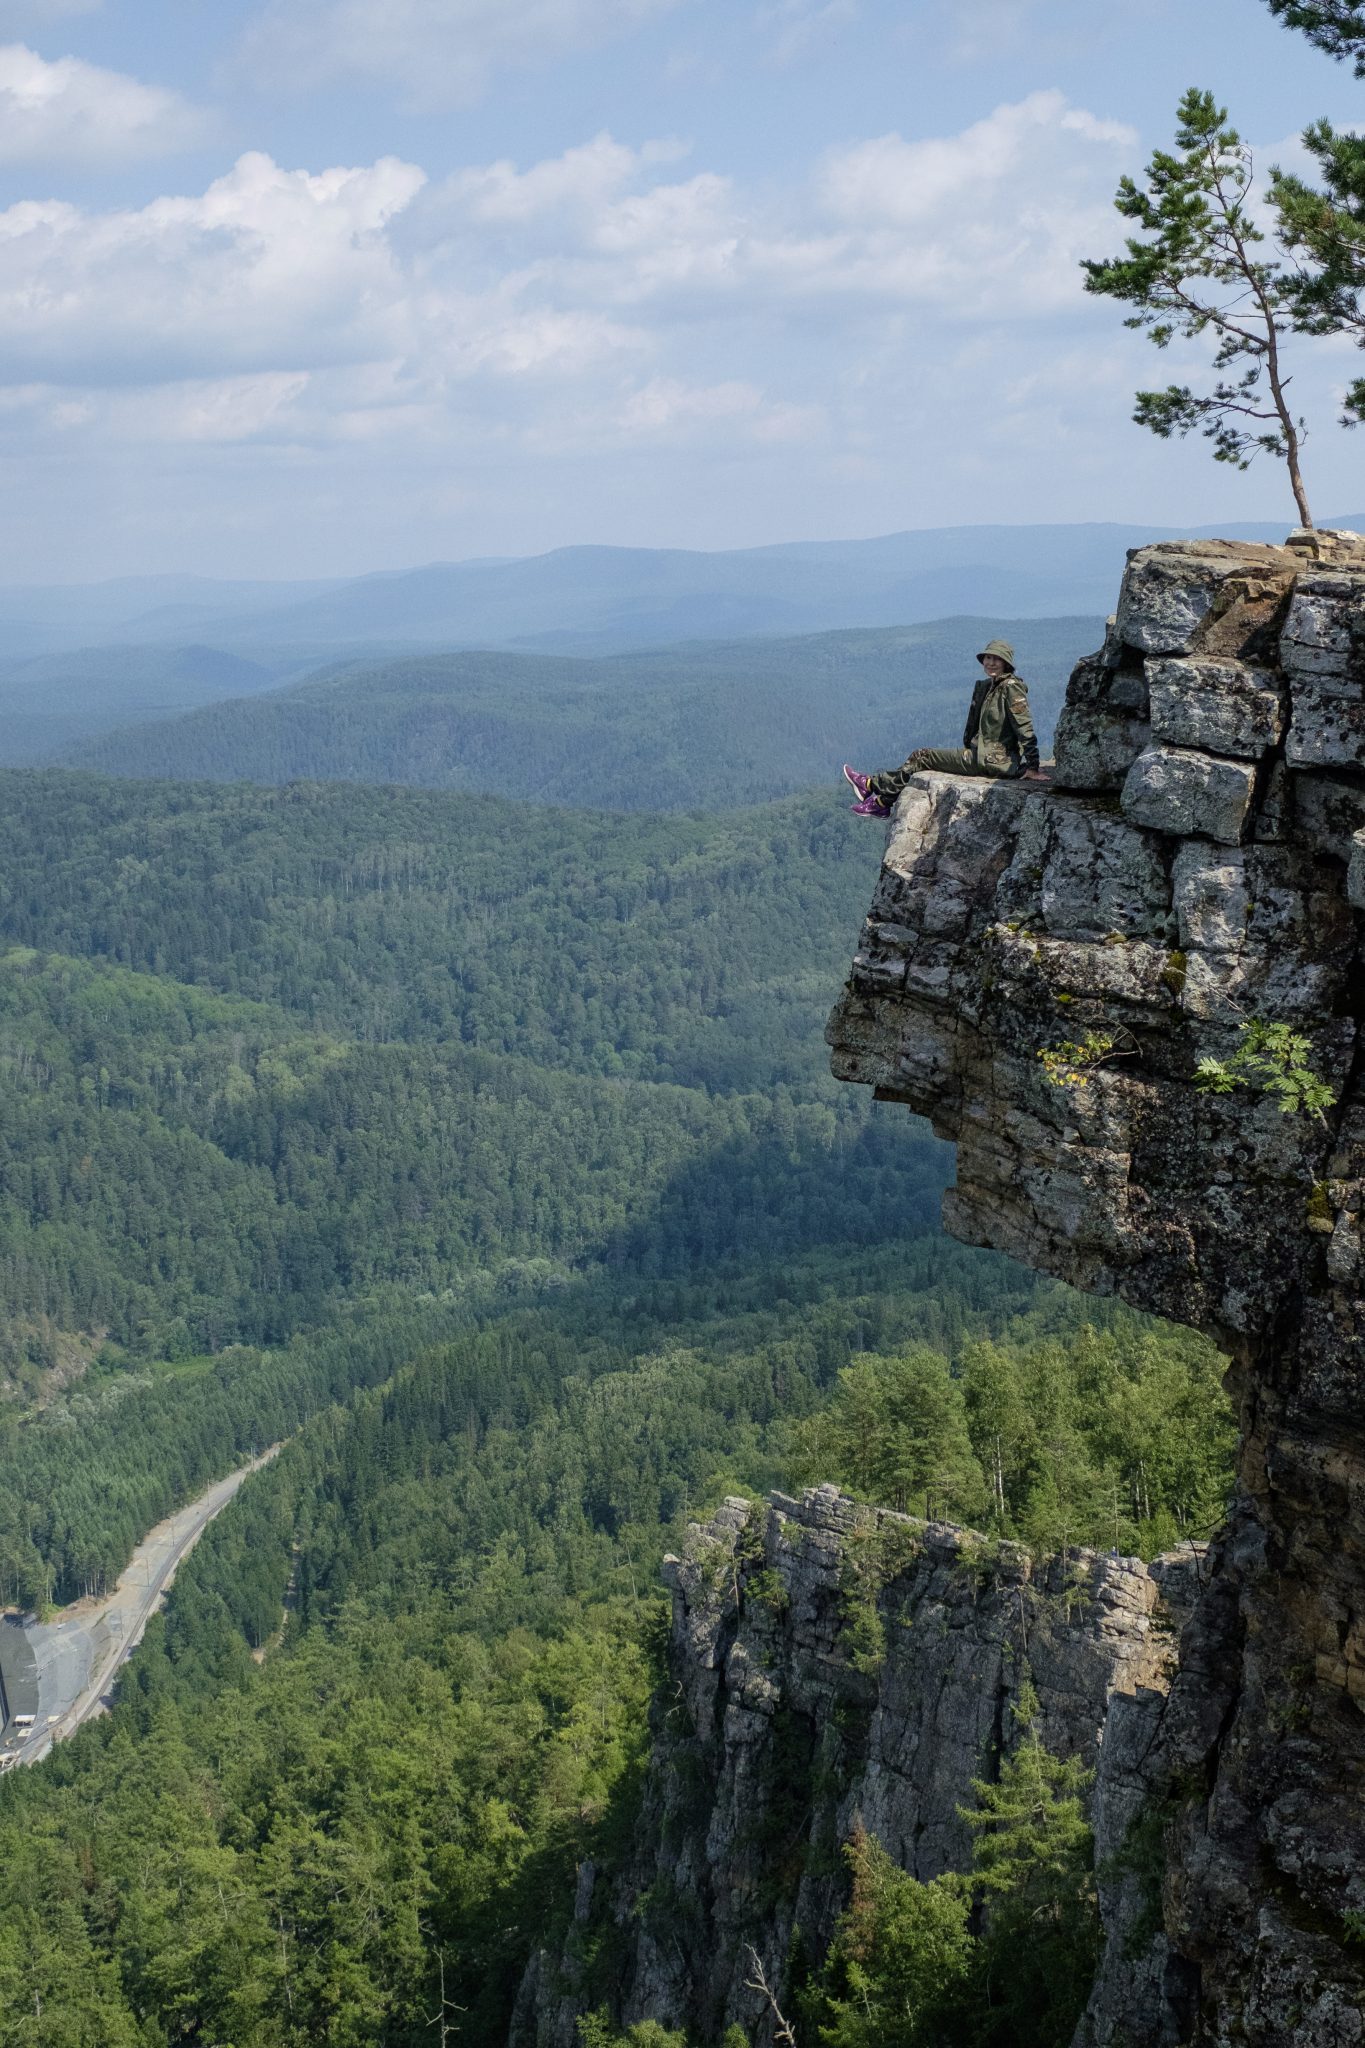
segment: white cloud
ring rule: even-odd
[[[568,214],[582,216],[598,213],[653,165],[673,161],[687,153],[687,145],[674,141],[651,142],[639,151],[620,144],[604,131],[588,142],[520,173],[508,158],[457,173],[446,184],[443,194],[455,212],[478,224],[519,226]]]
[[[1079,259],[1113,237],[1112,196],[1116,173],[1138,141],[1134,131],[1070,106],[1060,91],[1042,91],[1005,106],[954,136],[908,140],[895,133],[827,153],[817,185],[828,219],[842,225],[845,240],[834,267],[843,269],[849,285],[979,317],[997,305],[1002,319],[1049,313],[1080,298]]]
[[[24,202],[0,213],[0,414],[7,438],[74,446],[84,437],[123,449],[178,443],[211,462],[215,446],[275,449],[281,462],[346,448],[367,461],[514,450],[528,463],[658,447],[704,459],[746,449],[756,462],[817,448],[850,476],[922,402],[930,363],[955,365],[947,381],[935,370],[935,415],[952,410],[956,378],[1003,392],[1019,367],[1021,322],[1071,319],[1084,304],[1074,258],[1105,243],[1114,175],[1132,138],[1053,94],[1035,95],[952,137],[871,137],[820,157],[805,186],[751,188],[712,169],[677,170],[685,146],[669,139],[630,147],[603,132],[545,162],[474,164],[431,189],[419,167],[392,158],[310,174],[249,154],[205,191],[102,214],[59,201]]]
[[[819,432],[823,417],[818,409],[771,402],[761,388],[745,380],[730,380],[710,386],[693,385],[679,379],[657,376],[630,394],[618,413],[619,423],[631,437],[664,437],[699,425],[738,429],[754,440],[772,442],[805,439]]]
[[[880,351],[906,347],[897,320],[929,318],[1014,324],[1080,306],[1077,257],[1107,244],[1114,171],[1134,138],[1052,93],[1039,93],[949,137],[879,136],[826,154],[814,167],[810,189],[756,195],[714,170],[669,175],[683,147],[672,140],[631,148],[604,134],[526,169],[506,160],[465,169],[431,192],[420,169],[396,159],[309,175],[251,153],[200,195],[159,198],[141,209],[98,215],[59,201],[24,202],[0,214],[0,381],[84,389],[187,380],[230,381],[215,418],[237,419],[244,389],[230,380],[387,364],[393,388],[379,410],[436,403],[457,384],[478,378],[530,384],[639,370],[639,424],[666,406],[675,425],[770,382],[752,376],[754,332],[767,350],[801,346],[813,319],[852,349],[875,377]],[[719,374],[696,375],[699,336],[709,336]],[[269,399],[268,423],[297,407],[293,386]],[[326,403],[327,385],[307,392],[310,407]]]
[[[492,273],[503,286],[564,301],[631,308],[694,283],[725,282],[745,221],[732,181],[709,171],[672,183],[657,173],[688,151],[676,140],[651,141],[636,151],[603,136],[522,171],[508,160],[457,173],[426,199],[407,224],[406,237],[430,274],[466,278]]]
[[[1080,135],[1091,141],[1122,146],[1125,150],[1135,148],[1139,140],[1138,131],[1130,124],[1113,119],[1097,118],[1085,110],[1069,108],[1061,118],[1062,131]]]
[[[760,30],[771,38],[770,60],[781,67],[794,63],[827,37],[857,19],[861,11],[859,0],[765,0],[758,10],[757,20]]]
[[[162,198],[139,210],[95,215],[61,201],[23,202],[0,213],[0,406],[64,429],[86,425],[110,438],[212,442],[350,439],[438,427],[459,386],[481,380],[533,388],[540,382],[578,378],[650,353],[650,336],[607,309],[532,292],[533,279],[516,272],[475,277],[471,266],[433,265],[428,247],[402,248],[396,232],[426,182],[419,168],[396,159],[309,175],[251,153],[201,195]],[[466,196],[496,222],[509,185],[494,171],[475,175]],[[545,177],[527,187],[548,205],[554,180]]]
[[[243,47],[244,62],[262,82],[304,90],[323,82],[352,78],[392,85],[417,104],[428,107],[464,104],[482,95],[494,73],[509,67],[533,66],[626,33],[681,4],[684,0],[272,0],[248,30]]]
[[[1015,215],[1020,204],[1034,205],[1046,195],[1059,156],[1074,155],[1069,141],[1136,147],[1137,132],[1070,107],[1061,92],[1040,91],[1017,103],[996,108],[989,116],[950,137],[907,141],[895,133],[828,154],[820,181],[829,211],[849,221],[904,226],[943,225],[946,216],[997,210],[1002,197],[1013,195],[1005,215]],[[1113,181],[1105,164],[1106,183]]]
[[[686,181],[624,196],[603,210],[592,225],[584,251],[601,260],[600,274],[613,292],[630,302],[682,291],[727,291],[738,279],[744,245],[751,229],[730,180],[712,173],[702,173]]]
[[[520,274],[522,289],[631,310],[632,317],[707,316],[729,304],[772,322],[795,302],[936,309],[958,318],[1047,316],[1082,299],[1078,262],[1113,237],[1112,192],[1137,142],[1132,130],[1071,105],[1053,90],[1001,108],[956,135],[909,139],[892,133],[830,151],[815,165],[810,188],[758,196],[708,169],[678,180],[660,174],[677,150],[659,146],[633,152],[605,137],[524,171],[504,162],[451,179],[433,203],[448,259],[466,267],[486,260],[490,229],[496,227],[503,272]]]
[[[0,45],[0,163],[49,162],[107,163],[172,152],[196,141],[205,129],[204,117],[174,92],[146,85],[129,76],[100,68],[70,56],[49,62],[23,44]]]
[[[466,302],[463,318],[433,337],[429,361],[451,376],[465,376],[486,371],[502,377],[523,378],[549,374],[573,377],[595,370],[612,358],[648,351],[649,339],[642,331],[586,309],[519,308],[512,293],[504,296]]]
[[[112,394],[105,408],[105,421],[112,434],[134,443],[149,438],[191,443],[230,443],[291,434],[298,404],[309,388],[309,373],[272,372],[235,378],[188,380],[164,390]]]
[[[400,353],[406,342],[402,285],[384,230],[424,184],[422,171],[389,157],[366,169],[333,169],[317,175],[283,171],[266,156],[250,153],[199,197],[162,197],[139,211],[92,215],[62,201],[23,202],[0,214],[0,375],[93,383],[302,367]]]

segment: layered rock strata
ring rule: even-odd
[[[1027,1679],[1037,1695],[1039,1732],[1052,1750],[1095,1762],[1111,1699],[1159,1700],[1204,1566],[1198,1552],[1152,1566],[1077,1550],[1037,1565],[1021,1547],[863,1507],[825,1486],[797,1501],[776,1495],[765,1511],[736,1499],[691,1534],[686,1556],[667,1561],[674,1605],[668,1683],[655,1706],[656,1737],[632,1863],[613,1877],[581,1871],[574,1930],[563,1956],[539,1958],[524,1987],[511,2040],[521,2048],[575,2048],[577,2016],[603,2000],[624,2024],[650,2017],[711,2043],[734,2021],[762,2048],[772,2041],[772,2015],[751,1981],[754,1951],[781,1997],[799,1964],[797,1930],[808,1962],[821,1958],[849,1889],[842,1848],[859,1817],[905,1868],[924,1878],[971,1866],[970,1838],[959,1809],[973,1804],[972,1779],[993,1777],[1019,1731],[1013,1708]]]
[[[1168,1698],[1117,1705],[1105,1740],[1098,1800],[1104,1846],[1138,1837],[1164,1857],[1161,1937],[1148,1946],[1139,1886],[1110,1883],[1108,1960],[1080,2039],[1097,2047],[1185,2042],[1338,2048],[1365,2040],[1365,1377],[1361,1362],[1365,1124],[1361,1028],[1365,1013],[1365,545],[1348,536],[1294,536],[1287,548],[1163,543],[1132,556],[1104,649],[1076,667],[1058,729],[1051,785],[917,777],[898,804],[862,945],[829,1031],[836,1073],[923,1114],[958,1147],[958,1181],[944,1208],[951,1230],[1072,1282],[1204,1329],[1226,1349],[1241,1425],[1238,1490]],[[1290,1027],[1334,1100],[1325,1113],[1289,1112],[1256,1084],[1209,1094],[1196,1081],[1201,1060],[1235,1057],[1248,1024]]]

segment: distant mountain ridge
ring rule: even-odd
[[[72,748],[70,763],[122,776],[277,784],[301,781],[369,782],[516,796],[530,802],[623,811],[711,811],[769,799],[838,777],[840,762],[893,765],[914,746],[958,743],[981,645],[1000,632],[1013,641],[1045,742],[1072,665],[1103,636],[1100,618],[1015,619],[961,617],[922,624],[773,639],[704,642],[590,659],[492,649],[339,665],[283,689],[219,703],[176,719],[145,723]]]
[[[0,590],[0,654],[50,651],[93,641],[202,642],[244,653],[287,645],[320,662],[330,652],[376,642],[445,647],[530,646],[549,651],[601,652],[673,641],[917,623],[958,612],[1019,618],[1105,613],[1127,548],[1181,533],[1147,524],[933,527],[856,541],[800,542],[719,552],[574,545],[533,557],[445,563],[350,578],[274,584],[185,577],[142,577],[101,585]],[[1233,522],[1194,531],[1244,539],[1283,539],[1281,523]],[[1363,514],[1332,523],[1365,524]]]
[[[353,577],[277,583],[184,576],[139,576],[100,584],[0,589],[0,763],[22,765],[91,758],[119,773],[134,772],[126,745],[99,753],[100,738],[124,726],[271,689],[341,663],[391,666],[405,658],[496,650],[591,659],[706,642],[736,648],[778,638],[789,643],[824,633],[915,628],[960,617],[991,623],[1103,617],[1128,549],[1168,535],[1151,526],[1077,525],[928,528],[856,541],[798,542],[729,552],[574,545],[524,559],[489,558]],[[416,730],[394,756],[392,778],[465,787],[448,767],[433,768],[431,735]],[[261,766],[257,746],[241,774],[287,780],[286,757],[304,775],[325,772],[311,754],[317,730]],[[1280,525],[1233,523],[1203,530],[1233,538],[1280,539]],[[347,778],[378,771],[383,751],[368,743],[364,764],[337,756],[334,772]],[[508,755],[519,743],[497,719],[486,744]],[[535,773],[561,801],[559,766],[541,762]],[[619,805],[621,793],[598,780],[588,801]],[[630,722],[628,717],[601,740],[619,749]],[[773,785],[760,761],[759,784],[772,795],[788,784]],[[723,720],[714,728],[718,745],[734,737]],[[933,737],[956,737],[951,717]],[[835,747],[844,724],[828,730]],[[1364,514],[1337,524],[1365,524]]]

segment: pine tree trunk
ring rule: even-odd
[[[1311,530],[1313,523],[1300,468],[1300,436],[1287,402],[1280,373],[1278,335],[1273,308],[1266,303],[1264,295],[1258,292],[1266,325],[1267,337],[1266,365],[1274,403],[1283,434],[1287,466],[1301,526]]]

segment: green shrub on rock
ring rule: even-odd
[[[681,2032],[670,2031],[654,2020],[648,2020],[635,2024],[623,2033],[614,2030],[604,2010],[580,2018],[577,2024],[580,2048],[687,2048],[686,2036]]]

